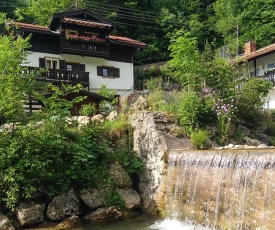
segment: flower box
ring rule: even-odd
[[[68,35],[67,39],[69,40],[80,41],[86,41],[91,42],[104,43],[105,41],[105,39],[94,37],[84,36],[72,35]]]

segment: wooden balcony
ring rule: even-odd
[[[274,86],[275,84],[275,70],[271,71],[269,71],[265,72],[263,76],[260,77],[264,79],[264,80],[268,80],[272,82]]]
[[[39,73],[39,71],[36,72],[38,76],[37,75],[37,80],[44,81],[51,83],[60,85],[63,84],[70,84],[74,85],[79,84],[83,85],[85,87],[89,87],[89,72],[69,70],[59,69],[48,69],[43,72],[44,73]],[[28,67],[28,70],[25,71],[26,74],[30,73],[30,71],[36,71],[36,68],[32,67]]]
[[[62,53],[75,54],[87,56],[103,57],[106,58],[110,56],[109,44],[104,43],[100,43],[89,41],[72,40],[68,40],[61,38],[60,48],[60,52]]]

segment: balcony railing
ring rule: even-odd
[[[275,70],[271,71],[269,71],[265,72],[263,76],[261,76],[264,80],[268,80],[272,82],[274,86],[275,84]]]
[[[70,40],[68,40],[61,38],[61,46],[60,44],[61,53],[68,53],[84,55],[91,56],[103,57],[107,57],[110,55],[109,44],[103,43],[99,43],[91,41]]]
[[[31,70],[36,72],[34,73],[37,74],[37,79],[43,81],[60,84],[81,84],[86,87],[89,86],[89,72],[71,70],[57,69],[48,69],[44,71],[46,72],[38,73],[40,72],[35,70],[37,69],[33,67],[27,67],[29,68],[24,71],[24,74],[29,74]]]

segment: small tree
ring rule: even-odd
[[[110,102],[109,102],[105,100],[101,101],[99,105],[100,109],[100,113],[101,112],[107,113],[112,107],[118,103],[118,99],[115,97],[116,91],[114,90],[109,89],[106,85],[102,84],[100,89],[97,93],[100,95],[110,99],[112,101]]]
[[[22,122],[26,117],[23,106],[25,98],[26,88],[29,88],[28,92],[31,92],[30,85],[29,86],[30,79],[34,79],[36,77],[33,75],[29,75],[27,81],[25,73],[25,68],[21,64],[25,61],[28,54],[26,50],[29,46],[29,38],[24,39],[20,37],[17,38],[16,39],[12,33],[9,35],[0,35],[0,98],[0,116],[7,122]],[[1,14],[0,17],[0,24],[5,23],[6,21],[5,15]]]

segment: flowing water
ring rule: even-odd
[[[90,224],[85,224],[73,230],[212,230],[216,229],[237,230],[275,230],[275,150],[267,150],[205,151],[170,151],[168,159],[166,197],[165,202],[167,215],[165,220],[159,220],[154,217],[144,215],[130,220],[126,220],[109,223]]]
[[[270,150],[259,150],[239,151],[187,151],[183,152],[171,151],[168,161],[166,204],[167,217],[173,220],[186,221],[194,223],[199,223],[204,226],[209,228],[226,229],[274,229],[275,219],[275,152]]]

